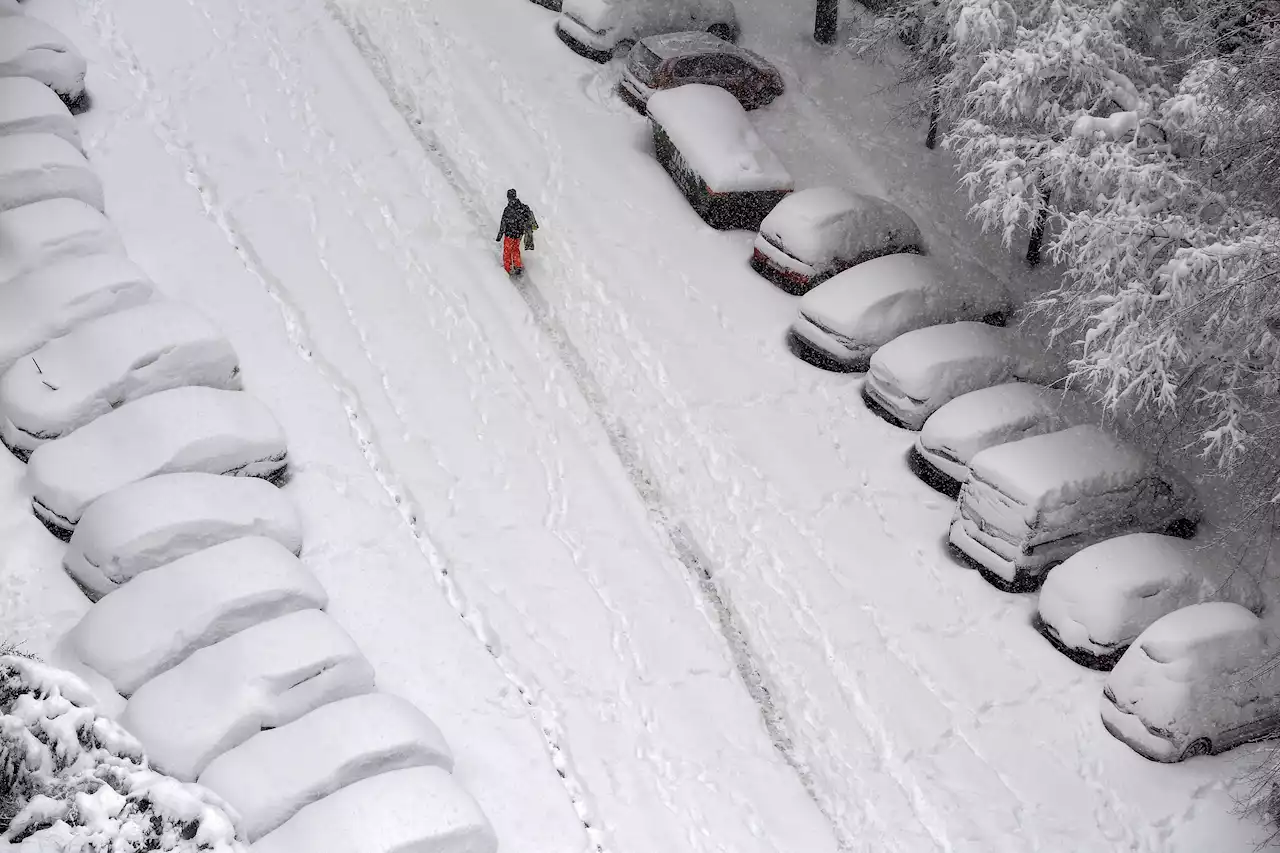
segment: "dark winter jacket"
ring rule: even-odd
[[[518,199],[512,199],[506,206],[503,212],[498,233],[498,238],[505,237],[518,239],[538,226],[532,210]]]

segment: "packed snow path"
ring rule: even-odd
[[[1250,843],[1223,793],[1230,757],[1169,769],[1148,764],[1105,735],[1096,721],[1099,678],[1062,659],[1027,627],[1030,599],[1001,595],[950,561],[940,545],[951,506],[912,479],[901,460],[910,439],[868,415],[857,400],[855,379],[809,372],[780,346],[795,303],[745,269],[749,237],[702,228],[647,152],[644,122],[608,97],[609,72],[579,60],[555,40],[546,12],[517,0],[204,2],[94,1],[76,12],[62,0],[30,3],[85,40],[97,106],[85,119],[87,145],[108,186],[108,204],[140,261],[226,325],[297,446],[296,480],[326,534],[317,554],[335,614],[377,664],[387,690],[408,692],[439,720],[459,755],[459,771],[511,850],[709,851],[856,850],[1227,850]],[[803,182],[855,180],[906,205],[941,250],[978,262],[960,201],[899,180],[947,171],[888,156],[906,146],[876,141],[881,111],[825,99],[840,83],[872,89],[850,64],[806,48],[804,9],[771,11],[763,1],[743,13],[750,42],[765,30],[780,36],[765,51],[789,64],[790,94],[757,120]],[[544,222],[524,302],[499,272],[486,220],[511,184],[521,188]],[[425,588],[434,579],[472,631],[423,633],[443,613]],[[440,638],[486,645],[500,672],[474,672],[474,652],[430,644]],[[369,531],[343,518],[327,492],[368,502]],[[515,691],[479,704],[461,690],[492,691],[495,676]],[[644,471],[655,481],[638,495],[631,482]],[[530,756],[531,734],[551,761]],[[709,577],[690,578],[694,554]],[[350,467],[353,437],[364,471]]]

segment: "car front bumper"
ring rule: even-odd
[[[875,413],[896,426],[919,432],[931,411],[922,407],[918,408],[902,402],[897,397],[886,392],[876,381],[873,376],[869,376],[864,383],[862,392],[864,399]]]
[[[814,287],[817,270],[811,266],[789,256],[780,251],[761,236],[757,235],[753,247],[751,266],[756,272],[788,292],[797,295],[801,295]]]
[[[788,347],[800,358],[823,369],[839,372],[858,372],[865,371],[871,354],[852,351],[841,342],[803,316],[799,316],[793,323],[788,334]]]
[[[1101,719],[1104,726],[1111,735],[1124,743],[1140,755],[1153,761],[1168,763],[1177,762],[1182,752],[1175,743],[1151,733],[1136,715],[1120,709],[1103,694],[1100,698]]]
[[[1128,644],[1115,648],[1105,648],[1091,644],[1080,646],[1065,641],[1056,627],[1037,612],[1032,619],[1033,627],[1058,651],[1073,661],[1088,668],[1106,672],[1113,668],[1128,648]]]
[[[968,469],[964,466],[946,459],[927,449],[917,440],[908,453],[908,467],[921,480],[936,490],[952,498],[957,497],[963,483],[968,477]]]
[[[583,57],[599,63],[608,63],[613,57],[614,44],[588,31],[568,18],[562,16],[556,23],[555,30],[557,35],[563,43],[576,53]]]
[[[638,84],[624,76],[618,86],[618,93],[622,100],[642,115],[647,115],[647,102],[649,93]]]

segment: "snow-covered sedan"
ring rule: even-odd
[[[117,408],[64,437],[41,445],[31,455],[27,471],[34,514],[58,537],[68,539],[88,505],[113,490],[142,479],[164,473],[194,472],[279,479],[288,465],[284,432],[266,405],[243,392],[200,387],[183,387],[148,395]]]
[[[641,40],[630,52],[618,88],[623,100],[644,115],[649,97],[655,92],[693,83],[715,86],[729,92],[748,110],[766,105],[785,92],[785,87],[780,71],[760,55],[706,32],[694,31],[652,36]]]
[[[1280,736],[1280,668],[1275,665],[1280,646],[1275,630],[1248,609],[1232,602],[1208,602],[1185,607],[1161,617],[1138,636],[1106,679],[1101,702],[1101,719],[1108,732],[1148,759],[1167,763],[1224,751],[1242,744]]]
[[[964,394],[1013,380],[1047,382],[1055,378],[1055,369],[1041,350],[1037,350],[1011,330],[973,321],[964,321],[918,329],[904,334],[883,346],[872,357],[861,393],[869,408],[890,422],[911,430],[920,430],[929,416],[946,403]]]
[[[79,151],[83,151],[77,123],[65,104],[50,88],[36,80],[28,77],[0,77],[0,136],[23,133],[46,133],[58,136],[74,146]]]
[[[922,480],[947,495],[955,497],[969,476],[969,462],[979,452],[986,448],[1096,420],[1099,415],[1094,406],[1081,395],[1029,382],[1015,381],[984,388],[961,395],[942,406],[927,419],[908,456],[909,467]]]
[[[874,352],[903,333],[940,323],[971,319],[1002,326],[1011,306],[1003,286],[983,276],[944,271],[932,259],[912,253],[896,253],[869,260],[838,274],[804,294],[800,300],[798,316],[791,327],[788,340],[790,348],[799,357],[819,367],[837,371],[865,371]]]
[[[102,211],[78,199],[54,198],[0,212],[0,288],[18,277],[67,258],[97,254],[125,255],[125,250],[118,232]]]
[[[91,320],[29,354],[0,376],[0,440],[21,459],[40,445],[69,433],[126,402],[167,389],[191,385],[237,390],[241,387],[237,354],[218,328],[203,315],[181,303],[159,300]]]
[[[1039,597],[1035,626],[1053,645],[1073,660],[1097,669],[1110,669],[1144,629],[1166,614],[1191,605],[1215,600],[1231,601],[1261,615],[1264,600],[1255,579],[1236,563],[1217,558],[1202,545],[1155,533],[1134,533],[1099,542],[1076,553],[1049,573]]]
[[[30,77],[51,88],[68,106],[76,107],[83,101],[85,93],[86,60],[76,47],[58,30],[36,18],[20,15],[0,18],[0,77]]]
[[[923,242],[917,224],[901,209],[882,199],[833,187],[815,187],[794,192],[778,203],[761,224],[750,263],[755,271],[792,293],[803,293],[836,274],[876,257],[897,253],[922,251]]]
[[[47,133],[24,133],[0,136],[0,210],[8,210],[48,199],[65,198],[77,199],[101,211],[105,210],[104,190],[96,172],[78,148],[59,136]]]
[[[655,35],[696,30],[705,32],[729,42],[737,41],[740,30],[733,4],[728,0],[564,0],[555,28],[558,37],[576,53],[597,62],[606,62],[615,57],[626,56],[639,40]]]

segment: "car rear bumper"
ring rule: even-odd
[[[607,63],[612,59],[613,55],[612,45],[596,44],[591,43],[591,37],[581,28],[562,17],[556,22],[555,29],[557,35],[563,43],[576,53],[583,57],[599,63]]]
[[[869,355],[863,355],[852,352],[841,343],[801,316],[794,322],[789,331],[787,339],[789,349],[800,358],[820,368],[836,372],[861,372],[866,370],[869,360]]]
[[[968,469],[950,462],[923,448],[918,440],[908,452],[908,467],[917,477],[934,489],[954,499],[961,489],[963,480],[968,478]]]

